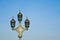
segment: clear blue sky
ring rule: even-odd
[[[18,36],[16,31],[12,31],[10,25],[10,21],[12,18],[13,15],[16,21],[16,28],[18,25],[17,15],[19,11],[20,9],[23,15],[23,19],[22,24],[24,27],[24,21],[26,18],[27,15],[30,21],[30,26],[29,30],[24,32],[23,35],[23,36],[22,40],[60,40],[60,0],[0,0],[0,40],[18,40],[18,37],[16,36]]]

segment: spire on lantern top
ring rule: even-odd
[[[20,13],[20,10],[19,11]]]
[[[19,10],[19,14],[22,14],[21,11],[22,10]]]
[[[28,19],[28,16],[26,16],[26,19]]]
[[[21,11],[22,10],[19,10],[19,14],[22,14]]]
[[[12,19],[14,19],[14,16],[12,16]]]

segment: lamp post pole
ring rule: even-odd
[[[24,23],[25,23],[25,28],[23,28],[21,23],[22,19],[23,16],[21,12],[19,11],[18,15],[17,15],[19,23],[18,27],[16,29],[15,26],[16,22],[14,18],[12,18],[12,20],[10,22],[12,30],[13,30],[17,31],[19,40],[21,40],[22,36],[22,33],[26,30],[28,30],[30,22],[27,17]]]

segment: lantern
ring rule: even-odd
[[[22,16],[23,16],[20,11],[18,15],[17,14],[18,18],[18,22],[19,20],[21,23],[22,20]]]
[[[25,21],[25,26],[28,30],[30,22],[27,18]]]
[[[13,30],[15,26],[15,21],[13,17],[11,21],[10,24],[11,22],[11,26],[12,30]]]

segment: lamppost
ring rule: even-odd
[[[19,40],[21,40],[22,36],[22,33],[26,30],[28,30],[30,22],[27,17],[24,23],[25,23],[25,28],[23,28],[21,24],[22,18],[23,16],[21,12],[19,11],[18,15],[17,15],[19,23],[18,27],[16,29],[15,26],[16,22],[13,17],[12,20],[10,22],[12,30],[16,30],[17,31]]]

